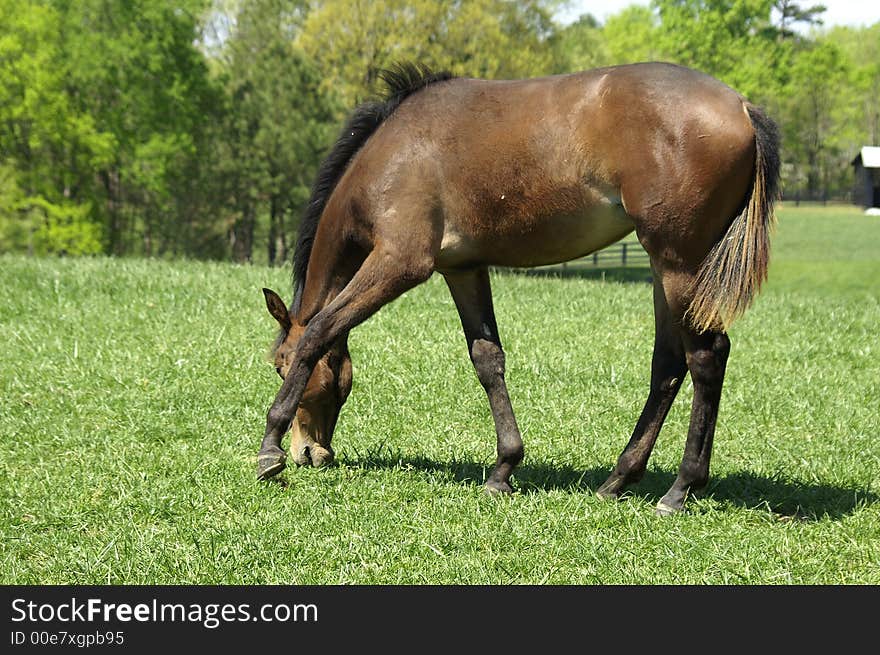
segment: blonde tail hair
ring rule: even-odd
[[[773,206],[778,194],[780,161],[778,128],[774,122],[755,106],[745,103],[747,113],[755,131],[756,152],[755,161],[755,173],[750,194],[742,212],[733,219],[726,232],[708,254],[698,271],[692,287],[692,300],[685,316],[697,331],[717,330],[724,331],[751,305],[767,275],[770,251],[770,236],[775,224]]]

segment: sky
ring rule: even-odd
[[[823,16],[825,28],[840,25],[858,26],[863,25],[872,25],[880,20],[880,3],[876,0],[823,0],[806,0],[800,5],[807,7],[817,4],[824,4],[827,9]],[[568,9],[560,12],[559,17],[563,22],[569,22],[574,20],[583,13],[591,13],[601,21],[630,5],[648,5],[650,0],[570,0]]]

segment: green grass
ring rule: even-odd
[[[278,380],[266,355],[275,330],[259,289],[269,285],[289,296],[289,271],[211,263],[0,257],[0,477],[0,583],[327,583],[781,584],[880,583],[880,348],[879,342],[880,221],[848,209],[782,210],[768,286],[751,311],[731,331],[733,345],[707,492],[689,501],[689,513],[660,520],[652,506],[672,482],[683,450],[691,390],[686,384],[668,419],[645,478],[621,503],[601,502],[593,495],[625,443],[645,399],[652,338],[651,290],[640,270],[625,283],[577,276],[560,279],[500,273],[493,276],[496,310],[508,357],[508,384],[526,444],[526,459],[514,478],[518,493],[508,499],[487,497],[480,486],[493,459],[494,435],[488,406],[469,363],[452,301],[439,277],[408,293],[351,334],[356,383],[333,440],[340,464],[327,470],[287,469],[280,483],[257,484],[253,461]]]

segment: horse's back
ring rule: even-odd
[[[488,264],[527,266],[565,261],[603,247],[637,228],[647,241],[671,230],[688,231],[680,222],[697,220],[704,214],[721,215],[707,220],[705,240],[707,244],[733,211],[747,193],[754,153],[753,134],[740,95],[709,75],[671,64],[647,63],[597,69],[579,73],[524,80],[496,81],[460,78],[431,85],[404,102],[367,144],[360,168],[382,183],[384,191],[372,193],[380,202],[395,203],[401,197],[413,199],[422,187],[422,206],[412,211],[429,212],[443,223],[438,268]],[[379,215],[397,214],[402,208],[378,207]]]

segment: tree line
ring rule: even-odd
[[[650,6],[631,6],[601,23],[589,14],[562,25],[557,0],[0,0],[0,252],[96,254],[210,258],[285,263],[316,169],[353,105],[374,95],[378,71],[398,61],[416,61],[464,76],[502,79],[538,76],[643,60],[671,61],[703,70],[728,83],[774,116],[783,131],[784,188],[811,196],[844,195],[851,185],[850,162],[860,146],[880,144],[880,23],[864,28],[822,28],[823,7],[784,0],[654,0]]]

